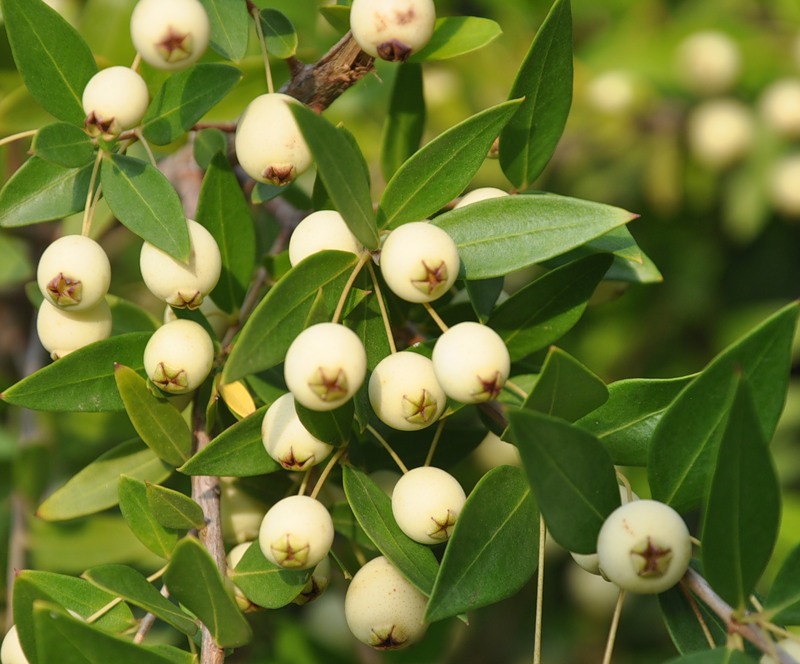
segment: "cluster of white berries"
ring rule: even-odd
[[[370,55],[384,60],[403,62],[426,45],[433,34],[436,16],[433,0],[353,0],[350,15],[350,26],[353,37],[362,49]]]

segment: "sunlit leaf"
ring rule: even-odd
[[[91,162],[95,154],[95,148],[90,138],[85,131],[75,125],[63,122],[58,122],[43,126],[35,135],[32,146],[32,150],[35,155],[41,158],[67,168],[79,168]]]
[[[410,56],[410,62],[418,62],[442,60],[456,57],[480,49],[494,40],[502,34],[501,28],[495,21],[486,18],[470,16],[449,16],[437,18],[432,36],[426,46]]]

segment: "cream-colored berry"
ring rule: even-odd
[[[394,488],[391,499],[393,516],[401,530],[410,538],[423,544],[436,544],[444,542],[451,536],[453,528],[466,500],[465,492],[457,480],[451,475],[440,468],[426,466],[412,469],[400,478]]]
[[[452,398],[463,403],[478,403],[494,399],[498,396],[510,373],[510,356],[502,339],[493,329],[475,322],[466,321],[451,327],[438,338],[434,347],[432,358],[435,375],[447,395]]]
[[[305,470],[323,461],[333,449],[331,445],[316,438],[305,428],[296,413],[295,402],[291,392],[283,395],[269,406],[262,421],[261,434],[263,443],[267,453],[287,470]]]
[[[179,319],[164,325],[154,332],[147,344],[144,353],[144,368],[151,381],[161,389],[171,394],[180,394],[192,391],[200,386],[210,373],[214,358],[214,347],[207,331],[199,324],[189,320]]]
[[[496,198],[508,196],[508,192],[498,188],[492,187],[481,187],[473,190],[465,194],[454,207],[454,209],[462,208],[473,203]]]
[[[425,634],[428,624],[423,620],[428,599],[399,573],[385,557],[381,556],[368,562],[356,572],[347,590],[345,598],[345,617],[352,634],[361,642],[380,650],[399,649],[420,641]]]
[[[800,642],[792,638],[785,638],[778,641],[776,645],[782,649],[787,654],[796,660],[800,662]],[[759,661],[759,664],[779,664],[779,660],[770,656],[765,654]]]
[[[227,570],[229,576],[233,571],[239,563],[253,542],[249,541],[238,544],[230,550],[227,556]],[[251,602],[239,587],[233,584],[233,594],[234,600],[241,611],[246,612],[253,612],[260,608]]]
[[[331,576],[331,568],[330,557],[326,556],[316,566],[313,570],[309,579],[301,592],[293,601],[296,605],[305,605],[315,600],[326,590],[329,585]]]
[[[763,93],[758,104],[760,113],[768,126],[781,136],[789,138],[800,138],[800,78],[787,78],[772,83]]]
[[[687,130],[688,145],[692,153],[701,164],[712,169],[721,169],[731,165],[744,157],[753,145],[755,130],[754,118],[750,108],[743,103],[733,99],[716,99],[704,102],[695,108],[688,119]]]
[[[334,529],[331,517],[327,509],[317,500],[305,495],[294,495],[279,501],[267,512],[260,527],[259,542],[262,552],[267,559],[280,566],[292,569],[309,569],[317,565],[329,552],[333,541]]]
[[[72,312],[90,309],[103,300],[109,288],[111,277],[111,269],[110,262],[103,248],[93,240],[83,235],[67,235],[56,240],[47,247],[40,258],[37,269],[37,281],[40,291],[47,302]]]
[[[130,26],[132,42],[144,61],[156,68],[164,70],[178,70],[187,68],[201,57],[208,45],[210,36],[210,20],[200,0],[139,0],[132,13]]]
[[[729,90],[735,82],[739,74],[741,66],[741,56],[739,48],[732,38],[723,32],[709,30],[695,33],[684,39],[679,45],[677,52],[677,60],[678,74],[693,91],[705,95],[717,94]]]
[[[108,338],[112,330],[112,321],[111,310],[104,299],[91,308],[73,312],[53,305],[45,300],[40,306],[37,318],[37,332],[41,343],[53,359],[57,359],[89,344]]]
[[[769,185],[769,193],[771,201],[777,210],[784,214],[794,217],[800,217],[800,154],[794,154],[782,158],[773,165],[770,176]]]
[[[122,66],[114,66],[100,71],[91,78],[83,90],[82,105],[86,115],[85,126],[91,135],[109,138],[116,136],[121,132],[135,127],[140,123],[147,109],[149,98],[147,86],[143,78],[132,69]]]
[[[481,471],[485,472],[500,465],[521,466],[521,461],[518,448],[514,445],[503,440],[493,432],[488,431],[481,442],[472,453],[471,457]]]
[[[389,233],[383,243],[380,258],[380,268],[387,285],[399,297],[407,301],[417,303],[434,301],[445,294],[454,283],[459,274],[460,260],[456,245],[447,232],[427,222],[412,222],[400,226]]]
[[[436,422],[444,410],[446,403],[446,395],[435,377],[432,360],[415,352],[405,351],[389,355],[379,362],[370,376],[368,391],[370,403],[377,417],[392,428],[404,431],[419,430]]]
[[[288,105],[299,104],[293,97],[280,93],[267,93],[255,98],[247,107],[240,118],[235,135],[235,151],[239,164],[249,176],[258,181],[279,186],[290,184],[299,175],[308,169],[312,163],[311,153]]]
[[[0,649],[0,664],[30,664],[23,651],[20,643],[16,625],[12,625],[3,640]]]
[[[212,234],[196,221],[187,218],[187,226],[190,244],[190,254],[188,262],[181,262],[148,242],[143,244],[140,254],[140,270],[146,286],[156,297],[174,307],[195,309],[201,306],[204,299],[215,287],[221,274],[221,256],[219,248]]]
[[[290,264],[294,266],[307,257],[315,253],[325,250],[338,250],[358,254],[365,249],[352,233],[340,213],[332,210],[320,210],[310,214],[301,221],[292,233],[288,247]]]
[[[370,55],[389,61],[404,61],[427,44],[433,33],[436,16],[433,0],[353,0],[350,15],[350,25],[353,37],[362,49]]]
[[[284,375],[287,386],[297,402],[310,409],[320,411],[335,409],[349,400],[361,386],[366,376],[367,362],[366,351],[358,335],[343,325],[332,323],[319,323],[306,328],[292,342],[287,352],[284,364]]]
[[[234,320],[231,315],[219,308],[209,295],[203,298],[199,310],[206,318],[209,324],[219,339],[223,338],[226,332]],[[172,321],[177,320],[177,316],[170,305],[166,305],[164,310],[163,319],[163,323],[167,323]]]
[[[223,538],[226,542],[239,544],[253,541],[257,539],[261,523],[268,507],[242,489],[230,478],[222,478],[220,485],[220,510]]]

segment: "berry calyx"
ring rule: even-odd
[[[297,415],[294,398],[290,392],[281,396],[269,406],[262,421],[261,434],[263,443],[267,453],[287,470],[305,470],[321,462],[333,450],[332,446],[316,438],[305,428]]]
[[[100,71],[91,78],[83,90],[82,103],[86,117],[84,124],[89,134],[96,137],[100,136],[109,141],[123,131],[137,126],[141,121],[147,109],[149,98],[147,86],[144,80],[138,73],[127,67],[114,66]]]
[[[112,328],[112,320],[111,311],[106,301],[102,300],[90,308],[77,311],[63,309],[45,300],[41,303],[37,317],[37,331],[41,344],[51,355],[52,359],[58,359],[91,343],[109,338]]]
[[[364,248],[352,233],[339,212],[331,210],[319,210],[305,217],[297,226],[292,233],[288,247],[290,264],[294,266],[309,255],[325,250],[338,250],[358,254],[362,252]]]
[[[353,37],[362,49],[370,55],[389,61],[405,62],[410,56],[426,45],[432,36],[436,18],[434,0],[353,0],[350,16],[350,25]]]
[[[278,501],[265,515],[259,531],[259,544],[265,557],[272,562],[283,567],[293,569],[309,569],[317,565],[328,553],[333,542],[334,530],[331,517],[327,509],[317,500],[305,495],[295,495]]]
[[[448,540],[466,500],[465,492],[457,480],[443,469],[427,466],[411,469],[400,478],[394,488],[391,499],[393,515],[399,527],[408,537],[422,544],[437,544]]]
[[[144,368],[151,381],[163,391],[174,394],[181,394],[193,391],[201,385],[210,372],[214,357],[214,349],[212,341],[204,328],[194,321],[179,319],[164,325],[154,332],[146,345],[144,353]]]
[[[103,248],[96,241],[81,235],[68,235],[57,239],[46,248],[39,261],[37,269],[37,282],[40,290],[46,301],[54,305],[73,312],[90,309],[103,300],[109,288],[111,277],[111,269],[110,262]]]
[[[132,41],[137,51],[145,62],[156,68],[164,70],[176,70],[185,69],[200,58],[208,46],[210,35],[210,21],[202,3],[197,0],[139,0],[133,11],[130,24]]]

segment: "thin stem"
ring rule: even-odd
[[[529,394],[523,389],[511,380],[505,380],[504,386],[507,390],[517,395],[524,401],[529,398]]]
[[[251,10],[251,14],[255,23],[256,30],[261,48],[264,61],[268,93],[274,93],[274,87],[266,44],[261,23],[260,11],[256,6]]]
[[[329,474],[337,463],[347,451],[347,447],[342,447],[332,456],[316,483],[310,495],[311,498],[316,499],[326,480]]]
[[[679,584],[680,589],[689,603],[695,616],[711,649],[715,648],[716,644],[699,606],[694,597],[688,590],[684,584]]]
[[[368,262],[367,264],[375,291],[385,329],[386,334],[392,355],[397,351],[385,302],[372,262]]]
[[[442,332],[446,332],[449,329],[445,322],[444,322],[429,302],[423,302],[423,305],[436,324]]]
[[[333,550],[329,550],[329,554],[339,568],[343,575],[346,581],[352,579],[352,575],[346,567],[340,558],[336,554]]]
[[[423,465],[426,467],[430,465],[431,463],[441,437],[445,423],[445,420],[439,420],[432,442],[427,455],[425,461]]]
[[[605,653],[602,662],[604,664],[610,664],[615,642],[616,636],[618,629],[620,616],[624,601],[625,595],[625,591],[621,589],[620,590],[610,628]]]
[[[309,468],[304,474],[300,486],[298,490],[298,495],[305,495],[306,490],[311,476],[312,468]]]
[[[142,128],[137,128],[134,132],[134,134],[139,140],[143,146],[153,167],[157,168],[158,166],[157,162],[150,146],[148,142],[145,138],[141,129]]]
[[[102,150],[98,150],[93,167],[86,199],[81,235],[88,237],[91,231],[91,226],[93,218],[93,214],[95,195],[95,186],[100,167],[101,162],[104,154]]]
[[[331,322],[338,323],[343,311],[346,300],[358,275],[363,267],[370,260],[370,254],[365,252],[360,258],[350,275],[347,282],[344,287]]]
[[[396,453],[389,444],[377,430],[372,425],[368,424],[367,429],[381,444],[387,451],[398,466],[403,474],[407,474],[408,469]]]
[[[148,612],[142,619],[133,640],[134,644],[141,644],[144,640],[155,622],[156,618],[155,614]],[[170,595],[166,585],[163,585],[160,592],[161,595],[166,598]]]
[[[545,523],[543,518],[540,514],[539,523],[539,544],[537,578],[537,593],[535,623],[534,648],[533,664],[541,664],[541,652],[542,630],[544,577],[545,556],[544,556],[547,533]]]
[[[140,65],[142,59],[141,54],[137,52],[133,61],[130,67],[132,70],[137,71]]]
[[[19,140],[34,136],[38,130],[34,129],[32,130],[28,130],[11,135],[0,140],[0,147],[13,142]]]
[[[616,477],[619,484],[625,488],[627,498],[627,502],[631,502],[633,499],[633,492],[629,481],[627,477],[622,473],[618,470],[616,470]]]

